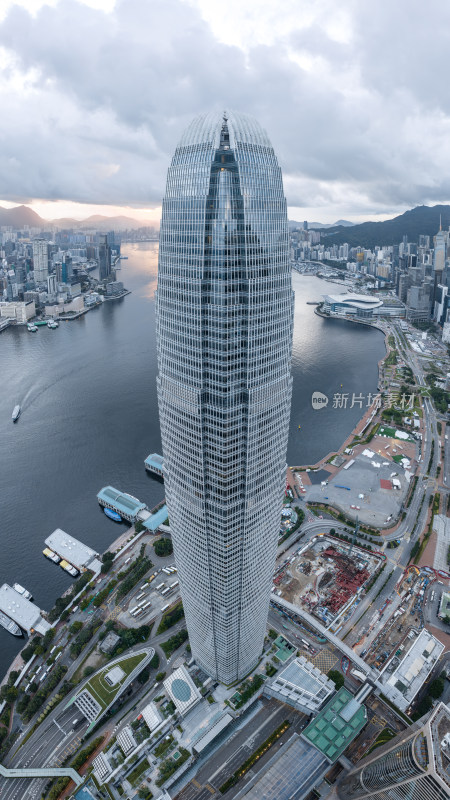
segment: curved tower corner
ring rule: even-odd
[[[210,114],[196,118],[185,131],[169,167],[161,223],[157,295],[158,397],[164,460],[165,489],[176,560],[193,658],[209,675],[228,685],[240,679],[256,665],[262,652],[276,552],[285,479],[287,442],[291,395],[291,358],[293,319],[293,297],[289,259],[287,214],[280,167],[265,132],[253,118],[232,112],[228,115]]]

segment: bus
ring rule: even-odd
[[[140,594],[136,596],[135,600],[137,601],[141,599],[146,595],[144,594],[146,593],[142,592]]]
[[[163,612],[164,613],[168,608],[169,610],[170,604],[171,603],[169,603],[165,605],[161,608],[161,612]]]
[[[143,611],[143,607],[139,608],[138,607],[133,615],[135,617],[139,616],[142,612]]]
[[[157,591],[159,591],[165,587],[165,583],[163,582],[161,583],[157,586],[155,587]]]
[[[141,592],[146,590],[148,588],[148,584],[147,582],[143,584],[140,589]]]
[[[173,591],[170,587],[168,587],[162,591],[161,594],[164,598],[165,597]]]
[[[129,610],[130,615],[134,615],[137,610],[138,610],[138,606],[136,606]]]
[[[143,611],[144,610],[150,607],[151,605],[151,601],[149,601],[144,605],[143,605],[141,610]]]
[[[169,568],[164,568],[163,567],[162,572],[168,575],[171,574],[171,570],[167,569]]]
[[[179,584],[179,581],[178,580],[169,585],[171,589],[172,589],[176,588]]]

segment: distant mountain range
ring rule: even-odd
[[[421,234],[428,235],[432,237],[438,232],[441,218],[442,218],[442,229],[448,229],[450,225],[450,205],[437,205],[432,207],[426,206],[418,206],[394,218],[380,222],[368,222],[354,225],[350,228],[339,225],[327,228],[322,235],[322,242],[333,244],[342,244],[346,242],[353,247],[373,248],[377,245],[388,245],[399,244],[406,234],[409,242],[417,243]]]
[[[67,228],[91,228],[95,230],[113,230],[136,229],[145,226],[145,223],[126,216],[114,216],[110,217],[101,215],[93,215],[83,220],[78,220],[70,218],[64,218],[52,220],[45,220],[29,207],[24,205],[8,209],[0,206],[0,226],[11,226],[16,229],[20,229],[26,226],[32,227],[49,228],[55,226],[62,229]]]
[[[369,222],[354,224],[346,220],[339,220],[333,225],[312,222],[308,224],[309,229],[321,229],[322,241],[331,244],[342,244],[346,242],[353,247],[372,248],[376,246],[399,244],[406,234],[409,242],[418,242],[420,233],[432,237],[438,232],[441,216],[443,229],[450,228],[450,205],[437,205],[432,207],[426,206],[418,206],[392,219],[379,222]],[[146,225],[142,222],[127,216],[114,216],[94,215],[82,220],[67,218],[45,220],[28,206],[22,205],[9,209],[0,206],[0,226],[11,226],[18,230],[25,226],[45,228],[57,227],[61,229],[65,228],[101,230],[105,231],[112,230],[137,229]],[[301,222],[289,221],[290,229],[303,225]]]
[[[308,229],[325,229],[339,227],[350,227],[356,224],[346,220],[339,220],[336,222],[331,224],[327,224],[318,222],[308,222]],[[303,222],[289,221],[289,227],[294,228],[303,227]]]

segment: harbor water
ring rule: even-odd
[[[45,538],[58,526],[102,553],[125,527],[106,518],[95,497],[101,487],[110,484],[139,498],[151,508],[163,498],[164,486],[145,472],[143,460],[149,453],[161,451],[156,392],[156,356],[154,302],[157,274],[157,243],[124,244],[119,278],[133,293],[117,301],[105,303],[76,321],[61,322],[57,330],[42,327],[32,334],[24,327],[11,327],[0,334],[0,535],[1,541],[0,584],[18,582],[32,592],[38,606],[48,610],[71,583],[70,576],[42,556]],[[312,463],[341,444],[363,413],[358,403],[350,408],[353,393],[365,397],[377,387],[377,362],[385,352],[383,335],[379,331],[343,321],[319,318],[307,301],[320,300],[323,293],[340,291],[340,287],[312,277],[293,274],[296,302],[293,362],[294,380],[288,456],[289,464]],[[0,628],[0,676],[4,672],[23,643]],[[310,397],[315,390],[330,397],[327,407],[315,412]],[[332,408],[335,393],[348,394],[347,408]],[[22,406],[20,418],[14,425],[10,416],[16,403]]]

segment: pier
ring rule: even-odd
[[[35,632],[39,633],[43,635],[51,628],[50,624],[42,617],[40,608],[22,595],[21,595],[6,583],[0,587],[0,610],[5,614],[23,630],[29,635]]]
[[[45,539],[45,543],[48,548],[80,572],[84,572],[89,569],[95,572],[100,572],[101,564],[98,553],[80,541],[71,536],[61,529],[58,528]]]
[[[147,471],[155,474],[160,477],[163,477],[163,456],[156,453],[151,454],[145,459],[144,464]]]
[[[99,504],[103,507],[109,508],[117,513],[125,520],[133,524],[140,518],[140,512],[147,510],[147,506],[136,498],[126,493],[123,493],[111,486],[106,486],[99,491],[97,497]]]
[[[151,512],[146,505],[130,494],[120,492],[113,487],[107,486],[100,490],[97,496],[98,502],[102,507],[111,509],[117,513],[125,520],[133,524],[141,522],[146,531],[155,532],[158,528],[166,519],[168,515],[166,504]]]

